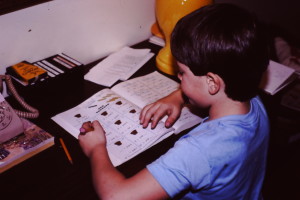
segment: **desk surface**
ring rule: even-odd
[[[47,90],[42,93],[28,93],[25,99],[29,104],[38,108],[41,112],[41,116],[33,121],[56,137],[54,146],[48,149],[1,174],[0,177],[0,198],[5,197],[4,199],[41,200],[68,200],[75,199],[94,200],[98,199],[93,187],[92,182],[89,161],[82,152],[77,140],[58,125],[50,119],[54,115],[77,105],[95,93],[104,88],[91,82],[83,80],[83,76],[88,70],[100,61],[97,61],[86,66],[76,80],[66,78],[63,83],[49,85]],[[174,135],[170,137],[127,162],[117,168],[121,172],[128,177],[136,173],[168,150],[183,133],[178,135]],[[269,114],[271,121],[271,142],[269,167],[275,162],[278,170],[280,170],[278,163],[276,150],[277,144],[271,144],[280,134],[280,143],[283,134],[282,131],[283,127],[278,124],[278,116],[283,114],[291,116],[291,113],[285,114],[287,112],[278,107],[280,95],[272,96],[261,94]],[[273,174],[272,171],[267,169],[267,175],[264,188],[266,192],[273,192],[264,195],[265,200],[271,194],[278,194],[272,188],[275,183],[274,178],[278,177],[278,173]],[[140,69],[135,73],[133,77],[141,76],[156,70],[155,63],[155,56]],[[63,138],[69,150],[75,164],[70,164],[57,138]],[[143,42],[133,47],[136,48],[151,48],[152,52],[157,53],[160,47],[147,42]],[[276,191],[280,191],[285,194],[290,193],[290,185],[285,180]],[[296,113],[296,118],[299,119],[299,113]],[[296,179],[295,173],[290,176]],[[290,174],[285,171],[285,177]],[[60,89],[64,83],[64,90]],[[271,153],[275,150],[275,155]],[[286,192],[283,191],[286,187]],[[276,179],[279,183],[281,181]]]
[[[4,195],[8,199],[53,199],[57,200],[62,199],[98,199],[93,189],[89,162],[82,152],[77,140],[58,125],[50,119],[54,115],[77,105],[95,93],[104,88],[101,86],[88,81],[83,80],[83,75],[92,67],[100,61],[97,61],[86,66],[77,80],[69,79],[63,80],[68,82],[66,89],[60,90],[61,85],[54,83],[48,86],[47,91],[37,94],[33,92],[26,95],[30,97],[25,99],[29,104],[39,109],[42,115],[37,119],[32,121],[55,136],[55,145],[18,165],[1,174],[0,187],[0,196]],[[145,165],[154,160],[169,149],[181,135],[174,135],[120,166],[117,168],[127,177],[132,175],[145,167]],[[135,73],[133,77],[144,75],[156,70],[155,65],[155,57],[154,57],[144,65],[140,70]],[[74,164],[70,164],[57,138],[63,138],[71,154]],[[151,48],[152,52],[157,53],[161,47],[146,42],[134,46],[134,48]]]

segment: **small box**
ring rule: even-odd
[[[47,77],[47,71],[43,69],[38,66],[33,65],[26,61],[25,61],[18,63],[7,68],[7,73],[25,84],[26,85],[35,83],[42,79]]]

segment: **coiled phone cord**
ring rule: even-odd
[[[5,80],[7,87],[11,93],[25,110],[29,111],[28,112],[22,111],[15,109],[14,109],[16,113],[19,117],[26,118],[37,118],[39,115],[39,111],[35,108],[26,103],[18,93],[15,88],[13,84],[10,76],[8,75],[0,75],[0,90],[2,90],[2,85],[3,87],[2,80]]]

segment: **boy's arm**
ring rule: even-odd
[[[167,194],[164,190],[154,178],[147,169],[144,169],[137,174],[130,178],[126,178],[117,170],[115,168],[110,161],[106,147],[105,133],[98,121],[94,121],[92,125],[94,130],[88,132],[84,135],[79,135],[79,141],[82,148],[84,152],[89,158],[91,163],[93,180],[95,189],[97,193],[101,199],[128,199],[132,200],[137,199],[164,199],[169,198]],[[89,128],[85,128],[86,130]]]
[[[143,126],[145,129],[151,122],[151,128],[155,128],[157,124],[163,117],[167,115],[168,117],[164,125],[168,128],[172,126],[179,117],[181,113],[181,110],[185,102],[184,95],[181,90],[182,89],[178,89],[167,96],[161,99],[160,99],[154,103],[148,105],[143,108],[140,115],[140,122]]]
[[[168,196],[161,186],[159,184],[153,177],[147,169],[144,169],[140,172],[132,177],[127,179],[118,171],[114,168],[110,161],[108,157],[107,152],[105,147],[98,147],[95,151],[90,158],[92,168],[93,180],[95,189],[97,193],[101,199],[128,199],[132,200],[137,199],[161,199],[168,198]]]

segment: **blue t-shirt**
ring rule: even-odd
[[[221,200],[256,200],[261,198],[261,189],[264,179],[269,136],[269,123],[267,115],[263,105],[258,97],[251,99],[251,107],[249,113],[242,115],[233,115],[227,116],[211,121],[205,121],[175,143],[174,147],[154,162],[146,167],[168,194],[172,198],[186,190],[182,199]]]

